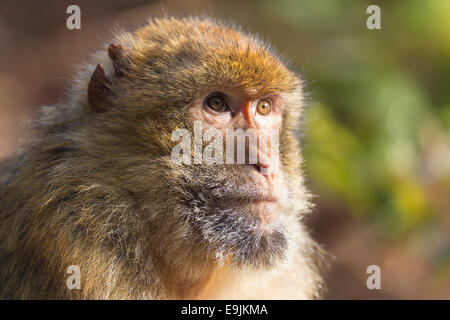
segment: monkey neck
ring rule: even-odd
[[[167,267],[160,273],[167,290],[168,297],[172,299],[212,299],[220,297],[221,293],[229,283],[231,279],[235,277],[235,275],[229,263],[226,263],[201,270],[201,272],[189,273],[185,273],[181,272],[175,268]]]
[[[198,298],[204,300],[216,299],[220,299],[223,293],[229,286],[233,284],[235,279],[237,279],[236,275],[228,263],[215,268],[211,273],[206,281],[205,281],[201,291],[198,294]]]

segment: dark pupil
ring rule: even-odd
[[[210,101],[210,105],[213,109],[217,110],[222,109],[222,108],[224,104],[223,99],[222,99],[219,97],[213,97]]]

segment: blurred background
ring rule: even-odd
[[[206,0],[174,1],[113,0],[107,1],[15,0],[0,2],[0,157],[5,156],[17,148],[19,140],[26,138],[27,133],[21,124],[37,107],[63,99],[75,65],[112,36],[112,31],[118,28],[134,28],[148,18],[167,14],[177,16],[205,14],[236,22],[274,44],[282,55],[287,56],[308,81],[309,107],[305,116],[305,169],[309,186],[316,196],[316,209],[308,221],[314,236],[332,256],[328,267],[324,272],[328,289],[325,299],[450,299],[450,0],[409,1],[291,0],[236,0],[218,1]],[[75,3],[81,7],[81,30],[68,30],[66,26],[66,7]],[[368,30],[366,26],[366,9],[371,3],[381,6],[381,30]],[[368,265],[378,265],[381,269],[381,290],[369,290],[366,286]]]

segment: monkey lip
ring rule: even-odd
[[[260,198],[250,199],[249,202],[263,202],[276,203],[278,202],[278,198],[274,196],[267,196],[269,197],[264,197]]]
[[[265,194],[259,193],[261,194],[256,193],[258,194],[253,194],[246,197],[235,197],[228,199],[236,203],[277,203],[278,201],[278,197],[274,195],[270,194]]]
[[[264,228],[269,228],[270,231],[270,226],[271,222],[275,221],[279,215],[280,211],[279,210],[280,207],[278,201],[275,197],[262,197],[260,198],[256,198],[249,200],[241,202],[236,203],[236,205],[242,208],[251,215],[259,217],[260,221],[264,223],[263,224]]]

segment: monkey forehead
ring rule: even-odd
[[[274,92],[290,92],[300,88],[301,82],[294,72],[289,69],[286,62],[274,53],[270,46],[255,37],[242,32],[239,28],[207,19],[193,18],[179,19],[169,18],[155,20],[148,25],[134,32],[134,37],[139,40],[133,42],[136,49],[131,51],[132,59],[136,66],[135,70],[143,70],[138,76],[142,79],[148,78],[149,81],[163,79],[167,83],[174,82],[173,87],[196,88],[210,86],[214,84],[220,85],[225,83],[234,87],[239,87],[250,96],[256,96],[267,95]]]

